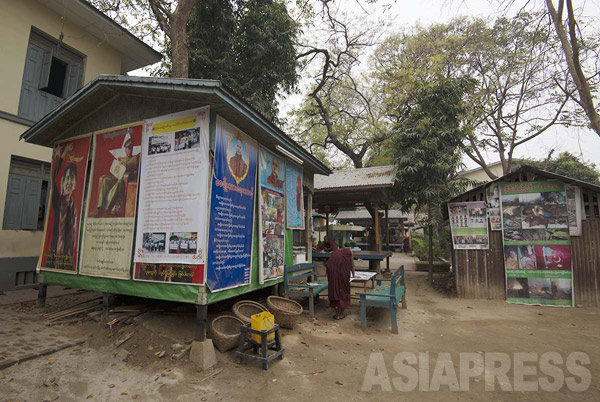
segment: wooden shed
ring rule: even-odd
[[[487,201],[486,195],[491,186],[507,183],[520,183],[524,184],[543,181],[555,181],[573,186],[577,189],[577,204],[581,211],[577,236],[570,233],[572,269],[572,297],[574,306],[600,307],[600,210],[599,206],[600,186],[531,167],[524,166],[516,171],[474,188],[449,200],[447,204],[461,202]],[[484,250],[474,249],[469,250],[452,248],[452,263],[456,278],[458,297],[472,299],[507,299],[507,290],[503,234],[502,230],[491,230],[490,221],[486,220],[489,236],[489,248]],[[448,217],[448,210],[445,204],[443,214]]]
[[[283,282],[283,264],[291,264],[293,257],[293,230],[310,232],[310,219],[302,216],[306,206],[310,208],[315,174],[330,174],[330,170],[219,81],[115,76],[99,76],[21,135],[27,142],[56,149],[52,176],[61,181],[59,159],[80,163],[78,191],[82,192],[81,221],[73,230],[75,237],[68,233],[42,248],[40,264],[42,268],[41,283],[196,304],[203,339],[207,305]],[[60,230],[66,220],[62,209],[55,207],[53,224],[46,223],[46,232]],[[77,255],[61,257],[59,250],[66,250],[65,239],[70,241],[79,239]],[[131,154],[140,155],[134,179],[126,180]],[[73,145],[78,138],[87,138],[89,153],[73,154],[78,145]],[[106,161],[102,172],[95,172],[102,146]],[[121,267],[110,266],[110,258],[118,259]],[[102,227],[117,228],[101,236]],[[173,230],[155,228],[172,224]],[[162,206],[170,199],[174,208]],[[245,205],[235,198],[245,197]],[[189,221],[197,222],[192,230]],[[122,196],[115,201],[118,190]]]

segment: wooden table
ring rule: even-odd
[[[379,275],[380,271],[380,262],[387,258],[391,257],[394,253],[390,251],[374,251],[370,250],[364,251],[353,251],[354,260],[369,260],[369,270],[375,270]],[[318,251],[320,252],[313,252],[312,255],[313,259],[317,259],[326,260],[330,257],[332,253],[330,252]]]
[[[371,280],[371,289],[375,288],[374,287],[374,281],[377,274],[376,272],[362,271],[357,271],[355,272],[356,276],[350,278],[350,283],[355,282],[359,283],[363,283],[363,288],[364,292],[367,292],[367,282]]]

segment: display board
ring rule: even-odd
[[[90,134],[56,143],[53,150],[51,186],[48,209],[45,224],[41,255],[37,267],[42,270],[49,270],[75,274],[77,273],[80,226],[88,160],[92,136]]]
[[[259,246],[259,283],[282,277],[284,271],[285,239],[285,161],[262,147],[259,149],[260,207],[259,230],[261,240]]]
[[[448,208],[454,249],[489,249],[489,240],[486,209],[486,203],[482,201],[476,202],[465,202],[449,203]]]
[[[565,188],[567,200],[567,210],[568,216],[569,232],[570,236],[582,236],[582,214],[581,191],[579,187],[571,185],[565,185]]]
[[[572,306],[572,272],[571,253],[565,187],[563,183],[556,181],[537,181],[539,182],[500,183],[503,237],[507,293],[507,302],[512,303],[563,306]]]
[[[495,183],[488,186],[486,190],[486,202],[487,214],[491,231],[502,231],[502,224],[500,208],[500,197],[498,185]]]
[[[82,238],[81,259],[79,273],[86,275],[130,279],[130,271],[132,254],[141,151],[142,131],[142,123],[114,128],[94,133],[91,171],[87,199],[87,210],[84,216],[84,228]]]
[[[134,279],[150,280],[144,271],[157,272],[162,265],[167,267],[171,273],[183,264],[193,265],[193,278],[197,278],[198,265],[204,266],[206,241],[208,193],[208,184],[210,168],[209,157],[209,118],[208,107],[197,109],[155,118],[145,121],[142,142],[142,157],[136,241],[135,263],[146,263],[136,267]],[[162,277],[171,279],[161,281],[176,282],[174,274]],[[150,263],[160,264],[150,266]]]
[[[301,167],[288,160],[286,163],[286,171],[285,175],[286,187],[286,206],[287,228],[294,229],[304,230],[303,197],[303,171]]]
[[[249,284],[251,275],[252,242],[254,225],[255,195],[258,143],[219,116],[216,123],[215,155],[211,185],[210,215],[207,266],[207,284],[212,292]]]

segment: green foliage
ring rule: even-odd
[[[520,159],[517,163],[517,167],[526,166],[531,166],[575,179],[595,184],[600,184],[600,174],[595,164],[583,161],[574,155],[568,152],[562,152],[556,157],[545,161],[528,158]]]
[[[204,0],[197,3],[188,22],[188,36],[190,44],[190,78],[218,79],[247,100],[270,119],[277,122],[278,111],[277,96],[278,92],[292,93],[297,82],[295,42],[299,33],[299,27],[289,16],[284,2],[277,0]]]
[[[464,95],[473,83],[468,79],[460,78],[458,79],[442,79],[432,82],[419,82],[414,85],[415,90],[407,117],[395,126],[392,140],[396,163],[398,167],[398,183],[396,196],[402,210],[410,210],[414,207],[420,208],[429,207],[428,220],[427,225],[434,225],[440,220],[437,205],[461,191],[464,183],[456,177],[456,173],[462,165],[460,151],[466,134],[460,123],[466,109]]]
[[[427,237],[412,237],[412,246],[414,255],[421,261],[427,261],[429,256],[429,242]],[[442,239],[438,236],[434,236],[433,247],[433,257],[434,261],[439,259],[445,256],[444,252],[444,248],[442,246]]]

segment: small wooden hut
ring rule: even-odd
[[[576,187],[578,191],[577,202],[581,210],[580,225],[580,235],[570,235],[573,285],[573,306],[600,307],[600,186],[535,168],[526,166],[511,173],[474,188],[449,200],[448,203],[481,201],[486,201],[487,190],[494,185],[502,183],[524,183],[546,181],[556,181]],[[490,222],[486,220],[488,225],[489,241],[489,248],[484,250],[452,249],[452,263],[456,278],[458,297],[472,299],[507,299],[505,264],[505,256],[503,246],[503,232],[499,230],[490,230]],[[448,210],[444,204],[443,213],[447,218]]]

